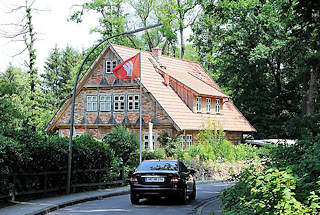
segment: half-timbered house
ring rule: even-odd
[[[180,135],[185,147],[193,143],[196,135],[208,120],[214,120],[225,133],[227,138],[235,144],[240,143],[243,132],[251,132],[256,131],[234,105],[229,98],[209,76],[198,63],[162,55],[160,48],[155,48],[151,52],[142,51],[141,60],[142,108],[142,130],[144,147],[157,148],[157,137],[166,132],[173,136]],[[77,86],[75,110],[75,129],[77,135],[90,133],[101,140],[114,126],[122,125],[139,134],[139,91],[140,81],[135,79],[121,81],[113,75],[112,70],[116,65],[137,54],[139,50],[112,44],[108,44],[82,78]],[[70,126],[71,96],[55,115],[47,126],[47,130],[51,131],[58,130],[60,136],[68,136]],[[148,130],[151,121],[153,128],[153,142],[149,142]]]

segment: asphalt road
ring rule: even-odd
[[[197,195],[196,200],[192,201],[188,201],[187,205],[180,205],[172,199],[146,199],[140,200],[140,205],[132,205],[130,202],[129,195],[114,196],[100,200],[91,201],[78,204],[60,209],[56,211],[49,213],[51,215],[73,215],[77,214],[82,215],[106,215],[104,214],[113,215],[134,214],[171,215],[179,215],[194,214],[200,209],[204,207],[209,201],[216,200],[218,193],[225,188],[230,186],[232,183],[220,182],[214,182],[216,183],[202,184],[197,184]],[[207,208],[204,211],[212,210]]]

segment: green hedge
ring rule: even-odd
[[[35,133],[27,129],[23,129],[10,133],[0,134],[0,195],[7,195],[12,185],[12,177],[9,175],[28,172],[32,173],[67,170],[68,150],[69,139],[56,136],[52,136],[41,133]],[[84,135],[79,137],[75,137],[73,142],[72,167],[72,171],[82,170],[99,169],[104,168],[119,167],[120,163],[115,157],[114,150],[105,142],[97,140],[90,135]],[[33,176],[27,177],[17,177],[17,184],[20,185],[20,189],[27,190],[40,189],[42,181],[41,176]],[[97,182],[97,174],[85,172],[72,177],[72,183],[88,183]],[[57,175],[52,177],[48,182],[48,188],[58,186],[64,186],[66,182],[65,175],[61,176]],[[110,180],[110,175],[104,175],[103,177]]]
[[[301,141],[294,146],[281,146],[273,148],[269,153],[269,157],[267,161],[264,169],[260,170],[253,168],[248,169],[234,179],[238,181],[235,186],[223,192],[223,202],[225,214],[319,214],[320,208],[320,140],[314,142],[308,141]]]

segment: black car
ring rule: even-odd
[[[141,198],[156,197],[176,197],[183,204],[185,204],[188,196],[190,200],[194,200],[196,197],[196,184],[193,176],[194,170],[189,169],[185,166],[183,162],[176,160],[146,160],[141,163],[136,170],[132,175],[130,179],[130,198],[132,204],[138,204]]]

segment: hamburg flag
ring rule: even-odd
[[[117,65],[113,70],[114,75],[120,79],[121,80],[139,78],[140,76],[140,53],[138,53],[138,54],[130,58],[122,63]]]

